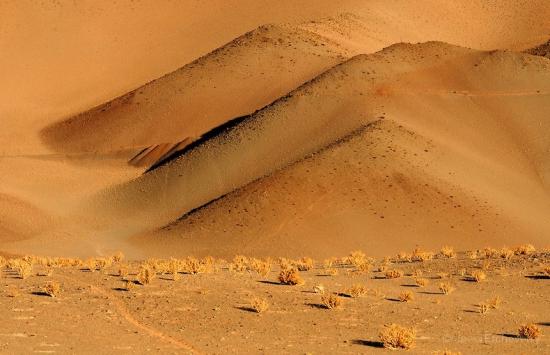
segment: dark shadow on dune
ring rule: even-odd
[[[419,285],[409,284],[403,284],[399,286],[404,287],[416,288],[420,287]]]
[[[528,275],[524,277],[535,280],[546,280],[550,279],[550,276],[544,275]]]
[[[111,289],[114,291],[127,292],[130,290],[120,287],[116,287]]]
[[[538,323],[537,324],[537,325],[546,326],[546,327],[550,327],[550,322],[540,322]]]
[[[443,295],[443,293],[439,292],[422,291],[421,291],[417,292],[420,294],[436,295]]]
[[[367,346],[375,348],[382,348],[384,347],[382,342],[378,341],[362,340],[358,339],[354,339],[353,341],[352,339],[352,344],[357,345]]]

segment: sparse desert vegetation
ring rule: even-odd
[[[506,298],[505,307],[501,296],[491,293],[496,285],[508,294],[534,287],[540,292],[547,293],[545,271],[550,259],[550,254],[522,247],[521,252],[511,257],[502,257],[502,249],[491,248],[475,251],[482,258],[470,258],[471,253],[456,253],[455,257],[445,256],[416,259],[404,257],[372,259],[361,252],[354,252],[343,258],[331,258],[319,263],[309,258],[279,259],[280,271],[272,270],[272,258],[235,257],[229,262],[219,259],[194,257],[129,261],[122,257],[106,257],[85,259],[25,257],[2,260],[2,280],[8,283],[3,292],[4,301],[24,304],[44,296],[54,297],[57,305],[72,307],[71,312],[80,312],[93,305],[94,294],[101,295],[110,305],[122,301],[124,312],[131,312],[132,320],[169,333],[175,340],[182,335],[170,331],[170,320],[182,312],[201,323],[188,309],[198,312],[197,316],[222,315],[226,322],[241,320],[239,329],[264,329],[262,325],[247,320],[245,310],[260,314],[266,330],[282,336],[284,330],[268,325],[282,321],[304,323],[297,328],[300,335],[311,336],[307,318],[326,327],[332,326],[317,309],[340,310],[329,314],[342,322],[348,317],[357,317],[367,311],[368,321],[361,337],[375,344],[377,338],[384,347],[395,349],[409,349],[414,346],[421,351],[441,353],[440,333],[451,334],[453,330],[441,324],[451,324],[458,316],[470,334],[481,334],[469,312],[482,315],[487,327],[494,327],[494,343],[515,349],[525,346],[511,342],[498,343],[500,322],[512,329],[518,325],[508,315],[511,311],[521,315],[524,308],[538,309],[545,306],[535,302],[536,296]],[[542,317],[538,322],[519,327],[517,337],[540,340],[546,320]],[[419,320],[439,315],[427,324],[437,327],[437,331],[418,320],[412,322],[410,328],[394,324],[410,316],[411,310],[422,309]],[[458,347],[466,353],[481,351],[475,341],[460,343]],[[282,287],[274,284],[299,285],[304,283],[313,285],[308,291],[302,287]],[[361,344],[347,341],[355,352],[361,352]],[[400,307],[393,301],[413,302],[410,307]],[[491,261],[491,266],[485,270],[480,269],[481,261]],[[326,266],[337,271],[333,276],[326,276]],[[388,314],[393,322],[379,331],[381,325],[386,323]],[[491,287],[484,289],[476,282],[475,277]],[[200,327],[191,324],[186,327],[200,333]],[[21,279],[21,266],[30,271]],[[424,337],[417,338],[414,328],[419,329]],[[361,265],[369,265],[368,271],[359,271]],[[344,334],[355,329],[344,326]],[[414,293],[410,286],[422,287]],[[248,297],[244,308],[241,297]],[[173,306],[162,306],[168,299]],[[118,305],[111,312],[122,312]],[[232,342],[245,346],[236,338]],[[530,352],[529,348],[521,348],[523,352]],[[242,291],[251,296],[240,296]],[[431,279],[439,281],[432,285]]]
[[[401,326],[397,324],[390,324],[385,326],[381,332],[380,331],[379,337],[385,348],[392,349],[410,349],[415,346],[416,332],[414,329]]]

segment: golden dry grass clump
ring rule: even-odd
[[[447,295],[453,292],[454,292],[455,288],[450,282],[443,282],[439,284],[439,289],[443,294]]]
[[[397,261],[406,263],[414,261],[413,260],[413,255],[410,253],[405,252],[401,251],[403,252],[399,252],[397,256]]]
[[[502,302],[502,300],[500,296],[495,296],[487,301],[487,305],[488,304],[490,308],[494,309],[498,309],[500,306]]]
[[[290,285],[300,285],[304,284],[304,282],[299,273],[297,269],[293,267],[288,267],[282,269],[279,274],[278,279],[281,284]]]
[[[507,260],[511,259],[514,255],[514,251],[507,247],[502,247],[500,251],[500,257]]]
[[[413,328],[409,328],[405,327],[395,324],[388,324],[390,325],[385,325],[379,335],[379,338],[385,348],[390,349],[410,349],[414,347],[415,343],[416,336],[416,332]]]
[[[486,303],[481,303],[477,305],[478,307],[478,312],[482,314],[486,314],[489,311],[490,307],[491,306]]]
[[[137,275],[137,281],[142,285],[147,285],[151,283],[155,276],[155,273],[152,268],[146,265],[143,265]]]
[[[520,338],[532,339],[536,339],[541,335],[541,331],[540,330],[536,325],[531,323],[532,324],[529,324],[521,325],[518,330],[518,334]]]
[[[536,248],[531,244],[524,244],[514,248],[514,253],[517,255],[527,255],[531,254],[536,251]]]
[[[434,255],[434,252],[424,251],[418,248],[413,251],[412,256],[413,261],[423,262],[428,261],[433,259]]]
[[[466,277],[467,280],[476,282],[480,282],[484,281],[487,277],[485,273],[481,270],[474,270],[470,272]]]
[[[251,309],[252,309],[257,313],[262,313],[266,311],[269,307],[269,304],[266,299],[258,297],[256,297],[252,299],[251,304]]]
[[[59,283],[54,281],[51,281],[44,285],[41,291],[51,297],[56,297],[59,295],[61,288]]]
[[[342,298],[334,294],[327,294],[329,295],[325,295],[321,296],[321,301],[324,308],[329,309],[334,309],[342,307]]]
[[[415,282],[418,287],[424,287],[428,285],[430,281],[428,279],[424,278],[417,278],[416,277]]]
[[[263,277],[267,277],[271,271],[272,267],[272,260],[268,258],[264,260],[258,259],[252,259],[250,263],[251,269]]]
[[[294,266],[300,271],[308,271],[314,268],[314,261],[312,258],[308,257],[304,257],[297,261],[295,261],[293,262]]]
[[[8,269],[13,270],[17,273],[19,278],[24,279],[28,278],[32,274],[33,270],[33,260],[28,258],[25,258],[21,259],[12,259],[7,261],[6,265]]]
[[[347,290],[347,294],[352,297],[355,298],[357,298],[366,295],[368,292],[368,288],[365,286],[361,284],[354,284]]]
[[[402,277],[404,274],[402,270],[394,269],[392,270],[387,270],[385,273],[385,278],[388,279],[393,279]]]
[[[135,285],[133,281],[129,280],[124,280],[123,283],[122,289],[126,291],[131,291],[133,289]]]
[[[398,298],[400,302],[409,302],[413,300],[414,300],[414,294],[410,291],[405,291],[401,293]]]
[[[457,255],[453,248],[449,246],[445,246],[440,250],[440,254],[445,257],[448,258],[456,258]]]
[[[237,273],[242,273],[250,270],[249,265],[250,261],[249,260],[246,256],[238,255],[234,257],[232,262],[229,266],[229,270],[232,272]]]
[[[325,287],[323,285],[319,284],[320,285],[315,285],[313,288],[313,292],[315,293],[324,294],[325,292]]]

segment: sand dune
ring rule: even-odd
[[[161,237],[145,236],[141,241],[150,253],[161,240],[159,253],[170,252],[224,253],[246,245],[250,253],[274,250],[297,252],[306,247],[313,253],[344,251],[355,245],[383,252],[401,242],[404,235],[411,236],[405,245],[459,243],[460,235],[465,244],[492,241],[515,242],[517,234],[542,243],[550,227],[544,217],[550,210],[548,195],[548,163],[543,157],[549,146],[547,121],[550,67],[545,59],[509,52],[480,52],[433,42],[418,45],[394,45],[376,54],[358,56],[328,71],[272,105],[247,118],[235,127],[205,142],[181,157],[129,183],[107,190],[95,201],[93,215],[143,229],[169,222],[212,201],[217,200],[160,232]],[[319,150],[323,152],[278,173],[274,172]],[[317,247],[310,245],[312,236],[324,241]],[[339,233],[340,237],[327,247],[332,235]],[[220,234],[228,236],[225,243],[219,243]],[[347,137],[351,138],[334,146],[329,145]],[[266,180],[253,181],[271,174]]]
[[[479,242],[525,238],[543,242],[547,232],[549,170],[548,161],[548,62],[543,42],[548,40],[550,7],[546,1],[391,1],[240,1],[237,5],[218,0],[199,4],[194,2],[134,3],[61,2],[38,4],[20,0],[0,4],[0,47],[9,48],[0,59],[0,109],[1,193],[10,197],[3,200],[3,232],[20,236],[3,245],[4,250],[85,254],[112,247],[141,248],[141,253],[232,253],[246,244],[251,252],[281,255],[280,249],[298,253],[314,235],[325,243],[311,251],[322,254],[331,248],[369,247],[377,254],[396,247],[407,234],[407,242],[440,245],[440,241],[463,241],[464,248]],[[23,203],[31,214],[46,215],[44,228],[34,228],[20,208]],[[434,40],[450,43],[396,44]],[[480,49],[526,51],[532,55]],[[354,164],[376,168],[354,170]],[[329,244],[336,233],[341,243]],[[389,155],[390,147],[403,155]],[[47,222],[61,217],[61,224]]]
[[[238,38],[212,53],[180,69],[110,102],[68,120],[47,128],[44,133],[45,140],[59,151],[80,152],[106,152],[133,147],[150,146],[165,142],[176,143],[189,138],[195,138],[235,117],[249,114],[263,107],[329,68],[343,61],[347,53],[346,49],[322,37],[295,27],[270,25],[261,27]]]

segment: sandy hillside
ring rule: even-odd
[[[0,59],[0,97],[0,175],[2,251],[21,253],[82,255],[104,253],[119,247],[132,256],[196,253],[231,254],[240,247],[265,255],[298,254],[305,248],[324,256],[331,247],[343,252],[356,247],[372,248],[373,253],[392,252],[407,234],[406,244],[440,245],[443,240],[466,246],[499,240],[510,244],[524,238],[544,245],[549,230],[548,167],[548,60],[540,55],[549,33],[550,6],[544,1],[462,1],[458,2],[358,1],[243,1],[231,6],[224,1],[198,2],[56,2],[10,1],[1,3],[0,47],[9,48]],[[394,43],[438,41],[415,45]],[[311,247],[311,237],[324,241]]]

